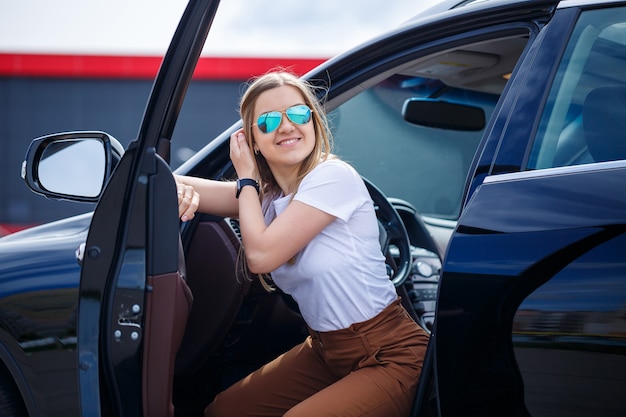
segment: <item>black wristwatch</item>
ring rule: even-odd
[[[239,198],[239,196],[243,187],[248,186],[252,186],[256,189],[257,193],[257,195],[260,191],[258,182],[253,179],[249,178],[243,178],[241,179],[237,179],[236,198]]]

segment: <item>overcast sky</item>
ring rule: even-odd
[[[304,56],[327,57],[347,49],[403,22],[418,12],[441,0],[238,0],[222,0],[203,55],[224,56]],[[185,0],[0,0],[0,52],[94,54],[160,55],[164,53],[186,4]]]

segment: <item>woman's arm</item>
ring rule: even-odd
[[[329,224],[336,218],[323,211],[298,201],[292,201],[283,213],[266,226],[258,195],[253,187],[243,187],[239,199],[235,198],[236,182],[210,180],[194,177],[175,175],[178,190],[179,214],[183,221],[191,220],[197,212],[207,213],[220,216],[239,218],[241,232],[248,265],[252,273],[268,273],[289,261]]]
[[[231,217],[238,217],[238,203],[235,197],[236,189],[236,183],[231,181],[219,181],[187,176],[174,175],[177,186],[179,209],[179,215],[182,221],[186,221],[191,220],[194,216],[196,211],[220,216]]]
[[[330,214],[301,202],[295,201],[290,202],[287,208],[267,226],[264,217],[258,196],[253,187],[244,187],[241,191],[238,202],[239,221],[246,258],[250,271],[254,273],[268,273],[289,261],[329,224],[336,218]],[[246,142],[245,136],[241,130],[231,135],[230,148],[230,155],[239,177],[254,177],[255,173],[252,152]]]
[[[289,202],[289,206],[266,227],[259,201],[253,187],[246,187],[242,190],[239,200],[240,226],[248,267],[252,273],[269,273],[290,260],[327,226],[335,220],[334,216],[321,210],[298,201]]]

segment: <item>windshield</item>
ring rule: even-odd
[[[335,153],[355,166],[359,173],[373,182],[389,197],[399,198],[408,201],[423,215],[454,221],[459,217],[463,188],[471,162],[482,135],[482,131],[460,131],[414,125],[404,120],[403,111],[406,100],[431,98],[435,97],[440,101],[467,104],[482,108],[488,120],[498,99],[498,95],[478,92],[446,86],[441,80],[396,74],[357,95],[334,110],[329,115],[335,141]]]

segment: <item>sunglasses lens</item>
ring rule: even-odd
[[[277,111],[270,112],[261,114],[257,120],[257,125],[260,131],[264,133],[270,133],[277,129],[280,125],[282,120],[282,113]],[[311,109],[305,105],[298,105],[289,108],[284,112],[290,121],[298,125],[302,125],[308,123],[311,117]]]
[[[258,128],[264,133],[269,133],[277,129],[281,122],[282,116],[280,112],[275,111],[266,113],[260,115],[257,121]]]
[[[310,120],[311,115],[311,111],[309,107],[305,105],[298,105],[287,109],[285,112],[287,116],[292,122],[296,124],[301,125],[308,123]]]

